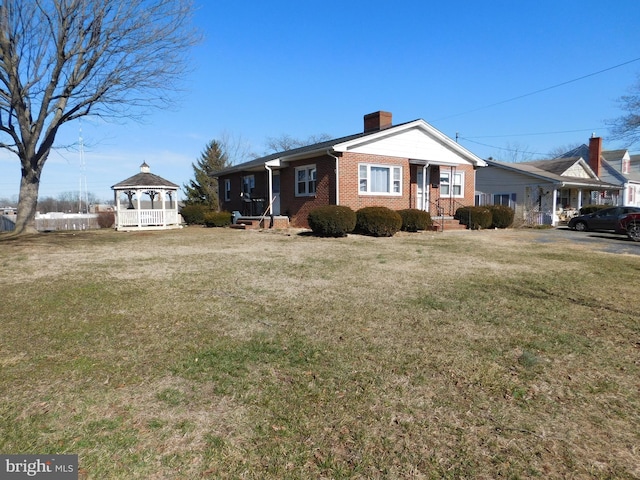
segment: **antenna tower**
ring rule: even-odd
[[[80,165],[79,193],[79,197],[78,199],[79,205],[78,209],[79,213],[83,213],[83,203],[87,213],[89,213],[88,194],[87,188],[86,173],[86,166],[85,162],[82,132],[81,120],[79,120],[80,124],[79,133],[79,143]]]

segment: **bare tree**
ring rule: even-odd
[[[228,166],[239,164],[259,157],[260,156],[253,151],[250,142],[240,135],[234,134],[226,131],[221,134],[219,143],[227,156],[228,162]]]
[[[561,145],[551,149],[547,154],[547,158],[552,159],[559,158],[564,156],[577,149],[583,144],[577,143]]]
[[[507,142],[504,148],[500,148],[501,152],[493,157],[499,159],[505,162],[514,163],[524,162],[532,160],[534,154],[530,150],[529,146],[521,144],[518,142]]]
[[[88,115],[110,118],[137,118],[146,113],[150,107],[165,107],[185,70],[188,49],[199,40],[189,21],[194,8],[189,0],[3,0],[0,6],[0,147],[11,151],[20,159],[22,175],[15,232],[19,234],[32,230],[42,172],[59,130],[63,124]]]
[[[287,134],[283,134],[278,137],[268,137],[265,143],[269,153],[273,153],[285,151],[330,140],[332,137],[326,133],[309,136],[307,139],[300,139],[292,137]]]
[[[628,94],[620,97],[619,102],[621,108],[625,114],[613,120],[607,122],[610,127],[611,134],[613,139],[622,140],[626,141],[630,145],[640,142],[640,74],[635,84],[631,86]]]

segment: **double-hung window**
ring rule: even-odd
[[[360,194],[388,195],[402,195],[402,166],[391,166],[372,164],[359,164],[359,190]]]
[[[251,195],[253,193],[255,186],[255,176],[253,175],[248,175],[243,177],[243,193]]]
[[[316,182],[317,180],[316,165],[307,165],[305,166],[297,167],[295,170],[295,176],[296,180],[295,193],[296,196],[314,196],[316,192]]]
[[[464,176],[462,172],[443,171],[441,168],[440,173],[440,181],[441,197],[463,197],[464,187]]]
[[[226,202],[230,201],[231,197],[231,180],[229,179],[225,179],[224,182],[224,199]]]

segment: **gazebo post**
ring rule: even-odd
[[[117,191],[115,189],[114,192],[114,204],[116,207],[115,213],[116,221],[116,230],[118,230],[120,226],[120,220],[121,216],[119,215],[120,207],[119,195]]]
[[[162,223],[163,227],[166,227],[167,223],[166,214],[166,191],[167,190],[163,189],[158,193],[161,197],[162,203],[162,217],[163,221]]]
[[[141,209],[141,200],[142,192],[139,188],[136,191],[136,200],[137,208],[136,206],[137,219],[137,223],[139,228],[143,227],[142,226]]]

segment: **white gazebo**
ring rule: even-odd
[[[151,230],[181,228],[180,217],[178,213],[178,192],[179,186],[157,175],[150,173],[149,165],[144,162],[140,168],[140,173],[112,186],[116,208],[116,229],[120,231],[137,230]]]

